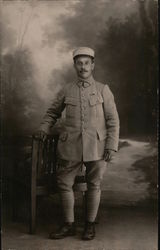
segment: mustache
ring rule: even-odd
[[[84,70],[80,70],[80,74],[81,73],[89,72],[87,70],[83,69]]]

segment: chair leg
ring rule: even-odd
[[[17,202],[16,197],[17,199],[16,195],[17,191],[16,193],[17,189],[17,183],[13,181],[12,182],[12,221],[15,222],[17,221]]]
[[[31,201],[30,214],[31,212],[30,217],[30,234],[34,234],[36,230],[36,195],[34,190],[33,189],[32,187],[31,194]]]
[[[36,229],[36,195],[37,197],[36,188],[36,183],[37,169],[38,151],[38,143],[37,141],[33,139],[32,144],[32,159],[31,176],[31,189],[30,206],[30,234],[34,234]]]

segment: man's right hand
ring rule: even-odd
[[[37,131],[34,135],[34,137],[37,139],[41,139],[39,140],[45,141],[47,136],[47,135],[44,131],[41,130]]]

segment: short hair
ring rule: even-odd
[[[78,55],[74,57],[73,60],[75,64],[76,62],[76,61],[79,57],[83,56],[91,58],[93,64],[94,62],[94,57],[87,55]]]

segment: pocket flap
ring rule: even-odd
[[[66,97],[65,101],[63,102],[66,104],[68,104],[76,106],[77,104],[77,100],[73,97]]]
[[[97,132],[98,138],[100,141],[106,139],[107,135],[107,130],[105,129],[106,130],[101,129],[103,130],[99,129],[97,129]]]
[[[103,103],[103,99],[100,93],[97,93],[97,95],[90,95],[89,100],[91,106],[98,104],[99,104]]]

